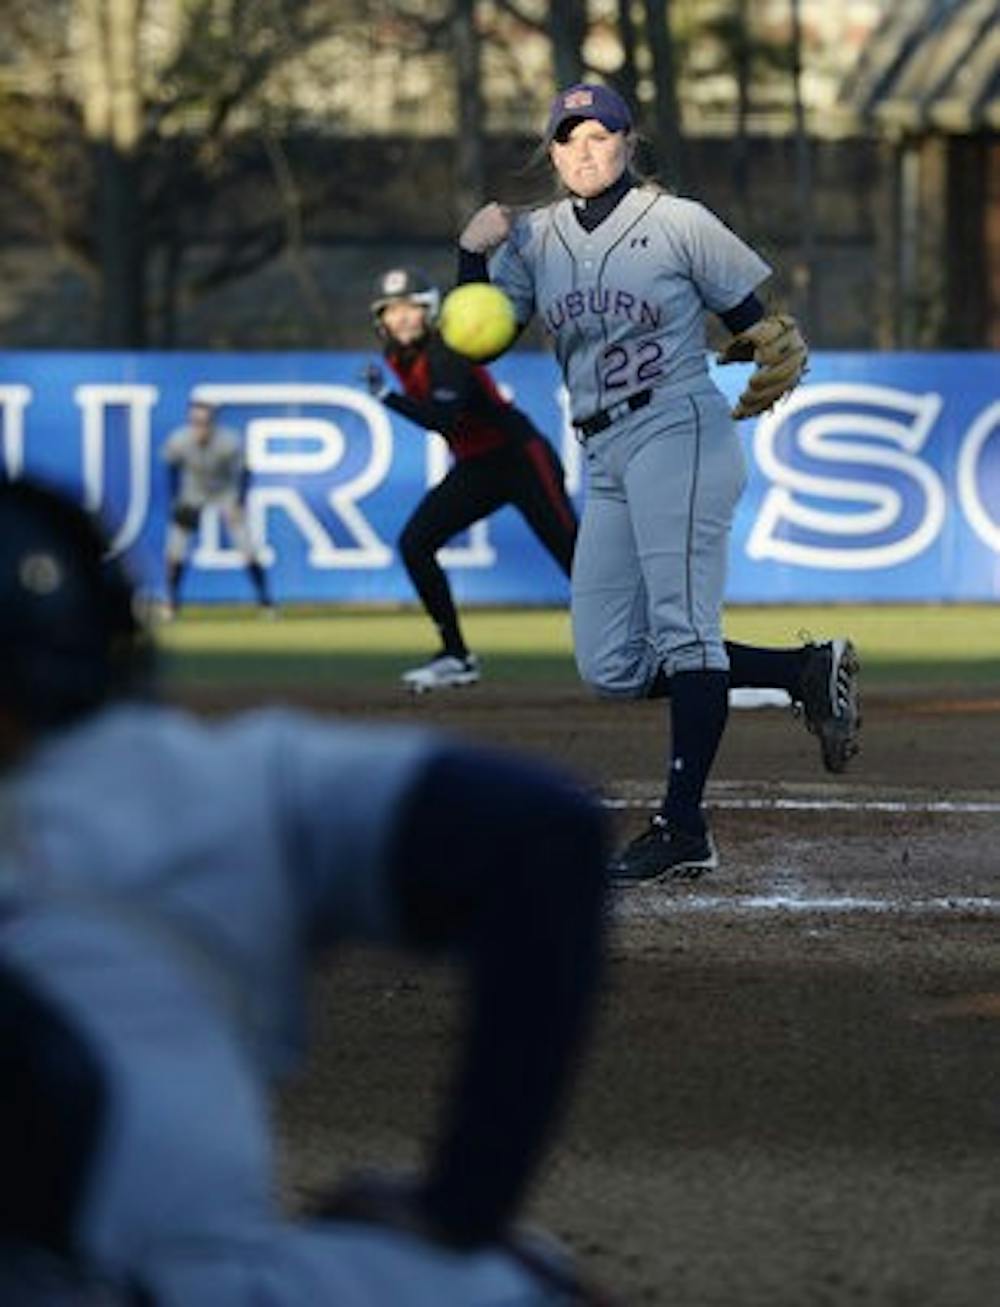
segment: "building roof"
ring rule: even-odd
[[[859,64],[845,84],[843,104],[863,122],[890,135],[933,131],[958,134],[1000,130],[1000,5],[997,0],[899,0],[874,33]]]

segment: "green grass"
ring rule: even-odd
[[[433,629],[425,616],[415,611],[386,611],[351,608],[304,608],[284,610],[278,622],[264,622],[250,609],[187,609],[179,621],[158,631],[169,675],[175,684],[267,684],[279,689],[304,684],[386,683],[433,652],[436,646]],[[463,625],[469,645],[489,661],[491,678],[573,684],[577,681],[572,659],[569,619],[566,610],[473,610],[463,615]]]
[[[187,685],[256,684],[280,690],[303,685],[385,683],[434,649],[433,631],[424,614],[414,611],[303,607],[286,609],[275,623],[262,622],[251,608],[214,608],[187,609],[178,622],[158,629],[170,682],[181,690]],[[744,642],[776,646],[796,643],[801,631],[820,639],[830,634],[849,633],[861,651],[866,687],[916,689],[949,687],[1000,691],[1000,606],[900,606],[733,608],[727,614],[727,636]],[[462,614],[468,643],[488,662],[491,680],[576,685],[568,614],[564,609],[522,610],[470,609]]]
[[[865,685],[881,688],[931,689],[946,686],[976,690],[1000,689],[1000,606],[958,605],[902,605],[898,606],[850,606],[831,608],[752,608],[731,610],[727,618],[727,633],[731,638],[764,645],[781,643],[805,630],[818,639],[833,634],[850,634],[862,658]]]

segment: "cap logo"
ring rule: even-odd
[[[20,582],[23,588],[30,593],[40,597],[44,597],[52,594],[59,589],[62,583],[63,573],[59,562],[52,554],[44,552],[29,553],[21,559],[18,573]]]
[[[407,290],[408,277],[406,271],[402,269],[397,269],[389,272],[385,275],[383,284],[385,293],[390,295],[403,293]]]
[[[593,104],[594,98],[592,91],[584,88],[569,92],[564,96],[563,103],[563,107],[568,110],[573,109],[589,108]]]

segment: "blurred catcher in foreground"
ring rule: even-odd
[[[56,1263],[84,1271],[127,1300],[183,1307],[539,1307],[598,1302],[555,1242],[519,1235],[513,1221],[558,1120],[589,1028],[602,956],[604,821],[599,809],[569,781],[528,762],[472,749],[425,732],[329,722],[274,709],[210,725],[154,702],[152,655],[124,573],[105,559],[105,540],[82,511],[50,490],[22,482],[0,486],[0,753],[5,818],[0,835],[0,1021],[7,1071],[0,1124],[5,1160],[0,1192],[0,1261],[23,1271],[4,1303],[90,1301],[33,1289],[32,1267]],[[335,1186],[314,1219],[291,1224],[277,1211],[266,1105],[267,1083],[296,1065],[305,1044],[303,998],[310,961],[319,951],[346,939],[450,954],[469,980],[468,1019],[442,1127],[421,1176],[361,1178]]]

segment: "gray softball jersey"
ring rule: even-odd
[[[184,503],[201,508],[213,499],[238,494],[243,468],[242,448],[238,434],[227,428],[216,428],[210,440],[204,444],[198,443],[191,428],[183,427],[172,434],[164,445],[161,456],[164,462],[180,469],[179,500]]]
[[[264,1081],[294,1065],[304,1047],[304,973],[309,946],[345,939],[393,943],[400,939],[396,893],[389,882],[393,832],[411,785],[441,744],[423,730],[329,722],[282,710],[261,711],[214,726],[157,706],[120,705],[39,744],[26,764],[0,784],[0,946],[5,960],[55,1005],[100,1058],[108,1102],[75,1239],[85,1256],[114,1277],[139,1271],[151,1299],[163,1307],[373,1307],[556,1307],[563,1302],[499,1246],[460,1255],[396,1232],[344,1222],[286,1224],[278,1212]]]
[[[569,198],[516,217],[509,237],[491,262],[490,279],[509,295],[523,324],[538,312],[551,338],[571,399],[572,420],[577,423],[648,387],[686,394],[703,388],[707,369],[704,310],[722,313],[734,307],[771,274],[771,267],[705,206],[647,185],[633,188],[595,230],[587,233],[577,221]]]
[[[246,1042],[268,1074],[280,1074],[301,1052],[300,953],[302,935],[330,941],[344,935],[391,941],[396,928],[387,884],[387,847],[398,802],[436,746],[422,731],[328,723],[286,710],[261,710],[212,728],[183,713],[153,706],[122,704],[41,743],[24,766],[0,787],[0,898],[119,899],[176,920],[179,932],[200,940],[223,989],[240,992]]]

